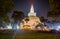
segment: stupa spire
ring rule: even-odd
[[[33,12],[34,14],[34,8],[32,3],[31,6],[30,12]]]
[[[33,4],[31,4],[30,11],[28,14],[28,16],[36,16],[36,12],[35,14]]]

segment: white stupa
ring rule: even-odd
[[[21,23],[20,29],[24,29],[25,31],[25,29],[30,30],[35,30],[36,25],[42,22],[40,20],[38,16],[37,18],[35,11],[34,13],[34,8],[32,3],[31,5],[30,12],[28,13],[28,17],[29,21],[27,22],[24,20],[27,18],[23,19],[23,23]]]

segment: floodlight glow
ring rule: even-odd
[[[12,29],[12,26],[7,26],[7,29]]]
[[[60,29],[60,26],[57,27]]]
[[[7,27],[7,29],[12,29],[12,27],[10,23]]]
[[[20,29],[18,25],[17,24],[17,29]]]
[[[60,30],[58,28],[55,30]]]

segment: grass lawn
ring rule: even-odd
[[[12,35],[10,34],[0,34],[0,39],[12,39]]]
[[[43,32],[33,31],[23,31],[25,32],[20,32],[16,33],[16,35],[14,39],[60,39],[60,34],[47,33]],[[10,33],[6,32],[8,33],[1,32],[3,33],[0,33],[0,39],[12,39],[12,35],[13,36],[11,32]]]
[[[12,39],[12,32],[2,31],[4,32],[0,32],[0,39]]]
[[[57,34],[47,33],[35,32],[25,32],[27,33],[17,34],[15,38],[16,39],[60,39],[60,34],[55,35]]]

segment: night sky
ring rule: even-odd
[[[50,10],[49,7],[49,1],[47,0],[14,0],[14,9],[12,10],[16,10],[24,12],[25,15],[27,15],[30,10],[30,7],[32,3],[34,6],[34,10],[37,14],[37,16],[42,16],[46,17],[47,12]]]

